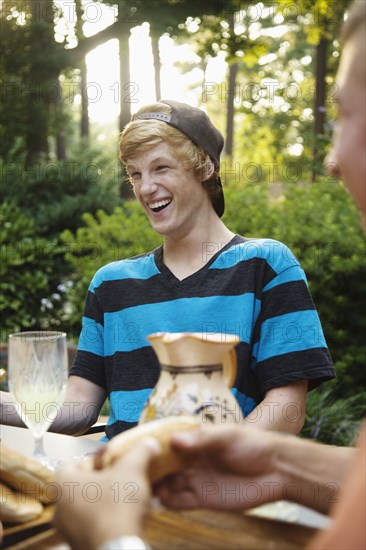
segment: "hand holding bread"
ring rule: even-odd
[[[114,437],[94,458],[94,469],[102,469],[108,467],[127,453],[141,441],[146,438],[153,438],[159,441],[161,450],[159,454],[153,458],[149,466],[148,475],[150,482],[154,483],[166,476],[176,472],[184,467],[183,458],[172,449],[170,442],[172,434],[178,431],[183,431],[197,429],[200,424],[194,416],[182,415],[184,416],[173,416],[164,418],[139,425]]]
[[[85,465],[88,461],[78,462],[70,462],[58,470],[57,481],[61,489],[60,498],[56,507],[53,523],[68,542],[74,549],[98,548],[108,539],[112,540],[123,535],[143,536],[143,525],[151,504],[151,484],[148,478],[148,473],[151,463],[160,452],[160,446],[155,439],[147,438],[142,438],[125,454],[115,455],[115,460],[106,467],[97,470],[86,469]],[[72,497],[65,488],[72,487]],[[93,461],[89,461],[89,468],[93,468]]]
[[[0,477],[0,495],[1,507],[0,520],[7,523],[21,523],[33,520],[40,516],[44,509],[44,504],[55,502],[58,496],[59,484],[59,479],[53,472],[34,459],[1,444]],[[197,429],[200,424],[194,416],[179,416],[165,418],[140,425],[118,435],[105,445],[94,457],[81,463],[82,471],[87,471],[91,481],[98,471],[103,470],[107,471],[137,447],[143,441],[147,438],[155,438],[158,442],[158,450],[148,463],[146,479],[151,485],[168,475],[177,472],[185,466],[182,458],[170,446],[171,435],[177,431]]]

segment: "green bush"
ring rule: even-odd
[[[304,426],[301,432],[302,437],[318,440],[331,445],[339,445],[348,446],[354,444],[360,427],[361,421],[365,413],[365,402],[366,392],[361,392],[350,397],[346,398],[336,398],[334,392],[330,388],[322,390],[318,389],[308,394]]]
[[[3,200],[15,202],[22,211],[35,220],[38,230],[38,235],[56,239],[63,230],[68,229],[75,231],[82,223],[82,215],[86,212],[94,214],[100,209],[110,213],[118,203],[117,189],[119,184],[119,171],[116,164],[112,163],[111,159],[98,156],[92,151],[86,151],[79,156],[65,161],[58,161],[40,162],[28,168],[21,162],[0,162],[0,169],[3,183],[2,190]]]
[[[312,295],[320,316],[329,348],[336,366],[338,378],[332,383],[339,397],[353,396],[354,391],[365,386],[365,373],[364,369],[366,352],[364,307],[366,299],[365,256],[365,240],[361,227],[359,214],[343,185],[333,180],[324,179],[312,184],[282,184],[283,192],[275,200],[266,184],[241,187],[237,185],[229,185],[225,193],[227,205],[225,220],[228,226],[243,235],[254,237],[269,237],[282,241],[290,247],[299,260],[306,273]]]
[[[1,307],[6,324],[16,329],[43,325],[48,328],[60,326],[64,319],[62,314],[65,292],[72,277],[70,264],[65,260],[65,249],[60,240],[60,233],[66,229],[74,231],[83,224],[83,214],[87,212],[94,214],[100,209],[110,213],[120,201],[117,194],[117,190],[121,177],[117,162],[113,163],[110,158],[97,155],[92,151],[87,151],[72,159],[62,162],[57,161],[41,162],[26,168],[21,159],[17,162],[5,162],[0,160],[0,170],[2,182],[1,195],[6,204],[1,211],[6,226],[2,236],[3,273]],[[1,336],[3,340],[9,330],[5,330]],[[27,297],[24,301],[24,287]]]
[[[83,218],[85,225],[77,230],[75,234],[68,230],[63,232],[61,236],[63,244],[66,249],[66,260],[72,266],[74,273],[68,293],[68,303],[65,313],[65,318],[72,328],[73,332],[78,334],[87,290],[92,278],[97,270],[107,263],[141,254],[150,250],[161,244],[162,238],[153,231],[147,218],[137,201],[127,201],[121,206],[116,208],[112,214],[108,215],[103,211],[98,211],[96,218],[89,214],[84,214]]]
[[[54,271],[55,264],[62,256],[64,252],[55,241],[47,240],[38,236],[38,231],[35,222],[22,212],[16,205],[7,202],[0,205],[0,218],[2,229],[0,233],[0,248],[1,252],[0,275],[0,312],[2,321],[1,330],[1,341],[6,341],[7,335],[11,332],[40,326],[47,315],[47,310],[50,309],[54,312],[61,298],[57,288],[57,278]]]

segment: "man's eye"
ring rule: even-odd
[[[165,169],[169,167],[165,165],[160,165],[155,169],[158,171],[164,170]]]

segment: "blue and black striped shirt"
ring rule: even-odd
[[[334,368],[327,348],[319,318],[309,291],[305,275],[298,261],[284,244],[270,239],[246,239],[237,235],[222,249],[211,257],[200,270],[180,282],[164,264],[162,246],[149,253],[125,260],[113,262],[101,268],[94,277],[88,290],[77,356],[70,374],[83,377],[105,388],[110,399],[111,413],[106,431],[108,438],[135,425],[143,407],[159,376],[159,363],[146,337],[153,332],[204,332],[237,334],[241,340],[236,348],[238,364],[236,381],[232,390],[245,415],[249,414],[263,398],[268,390],[304,379],[308,380],[310,389],[335,376]]]

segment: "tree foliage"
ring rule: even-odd
[[[3,227],[1,234],[2,254],[1,275],[2,273],[0,310],[3,315],[3,339],[12,327],[16,329],[40,326],[59,326],[68,283],[72,275],[72,267],[65,259],[66,248],[60,239],[60,234],[66,229],[74,231],[83,224],[83,215],[87,212],[91,215],[100,210],[111,213],[120,200],[117,194],[120,167],[107,158],[89,152],[64,162],[40,162],[27,169],[23,163],[7,162],[0,162],[0,171],[2,178],[2,198],[4,202],[1,212]]]
[[[135,201],[129,201],[116,208],[112,215],[108,215],[101,209],[94,218],[90,213],[83,216],[84,226],[79,228],[74,234],[69,229],[62,234],[62,241],[67,250],[66,259],[72,266],[74,274],[68,296],[69,303],[64,316],[74,333],[78,333],[87,289],[93,276],[98,269],[109,262],[127,258],[141,254],[150,250],[162,243],[161,237],[153,231],[146,217],[139,204]]]
[[[229,187],[225,221],[234,231],[247,236],[270,237],[286,243],[297,256],[307,275],[310,289],[321,319],[328,344],[337,367],[338,378],[335,384],[340,396],[352,394],[353,388],[363,386],[365,378],[363,366],[366,354],[366,348],[363,335],[366,330],[364,312],[358,305],[366,302],[366,277],[365,240],[362,232],[359,214],[351,199],[341,184],[330,178],[321,180],[314,184],[283,183],[280,190],[276,189],[278,198],[273,197],[274,189],[260,183],[255,184],[247,183],[244,187],[234,183]]]
[[[2,54],[1,74],[2,84],[1,134],[3,138],[0,155],[6,158],[20,151],[25,155],[26,163],[29,165],[43,157],[48,159],[49,153],[48,137],[55,135],[55,121],[57,117],[57,106],[59,93],[58,78],[61,71],[66,65],[67,55],[63,45],[54,41],[54,22],[55,6],[51,0],[33,0],[19,1],[15,0],[11,2],[5,2],[0,13],[2,28],[0,47]]]
[[[362,388],[347,397],[337,398],[336,394],[329,388],[325,389],[318,389],[308,394],[307,404],[305,416],[305,423],[300,435],[304,437],[320,441],[327,444],[344,446],[355,445],[357,436],[362,420],[365,414],[365,403],[366,393]]]
[[[59,299],[58,288],[59,281],[55,272],[55,264],[63,254],[63,249],[54,241],[39,237],[37,227],[34,221],[22,212],[13,202],[3,202],[0,207],[0,220],[2,228],[0,235],[1,262],[0,267],[0,312],[2,320],[1,333],[1,341],[6,340],[8,334],[15,331],[42,326],[43,317],[47,317],[47,308],[56,306]]]
[[[7,160],[18,157],[19,152],[24,152],[26,165],[51,156],[50,139],[67,133],[64,129],[70,110],[70,100],[59,79],[70,70],[76,83],[79,77],[77,70],[87,52],[110,39],[125,37],[133,26],[149,21],[154,38],[166,32],[176,39],[188,41],[194,46],[204,68],[209,60],[223,53],[228,64],[236,63],[239,69],[235,90],[224,90],[226,82],[214,81],[215,92],[205,99],[205,87],[201,91],[201,100],[215,111],[222,111],[223,95],[234,101],[239,120],[244,121],[253,129],[267,125],[265,145],[269,145],[272,153],[281,156],[285,145],[304,145],[303,157],[309,164],[316,144],[323,157],[327,135],[315,144],[312,129],[320,115],[323,121],[323,108],[331,107],[331,97],[337,51],[336,35],[350,0],[305,0],[298,5],[281,0],[270,6],[246,0],[215,0],[201,4],[193,0],[137,1],[132,3],[125,0],[103,0],[116,14],[115,22],[92,36],[81,36],[80,21],[67,22],[66,13],[70,11],[69,2],[62,13],[62,5],[53,5],[51,0],[10,0],[4,4],[2,16],[2,60],[3,108],[0,112],[0,134],[3,139],[0,155]],[[321,76],[327,79],[326,105],[313,104],[318,94],[319,82],[314,82],[316,47],[322,39],[329,42],[326,73]],[[237,124],[235,155],[246,153],[238,136],[247,128]],[[77,45],[71,43],[72,29],[72,24],[78,25]],[[59,43],[54,37],[55,25],[61,20],[58,30]],[[302,59],[312,59],[304,64]],[[234,26],[228,23],[233,18]]]
[[[330,0],[307,0],[298,4],[282,0],[272,5],[244,1],[228,2],[220,15],[211,13],[201,18],[187,20],[185,27],[186,36],[191,39],[199,56],[207,60],[222,54],[229,65],[235,64],[238,68],[235,85],[225,80],[206,79],[202,87],[202,100],[214,113],[221,102],[221,107],[234,103],[236,128],[233,159],[259,161],[252,156],[258,156],[262,162],[286,162],[290,156],[297,156],[303,161],[304,169],[314,180],[321,169],[329,142],[329,122],[334,116],[334,79],[339,53],[339,45],[336,38],[350,0],[343,0],[337,3]],[[229,24],[229,16],[233,16],[233,25]],[[249,146],[246,138],[250,134]],[[221,128],[226,126],[221,120]]]
[[[13,202],[36,223],[38,234],[50,238],[58,239],[59,234],[65,229],[76,230],[82,223],[82,217],[85,212],[95,214],[100,208],[110,213],[118,201],[118,190],[121,168],[117,162],[113,162],[113,156],[106,157],[92,150],[77,155],[75,149],[75,155],[68,160],[63,162],[55,161],[39,162],[28,168],[21,162],[0,162],[0,171],[3,183],[2,192],[3,199]]]

